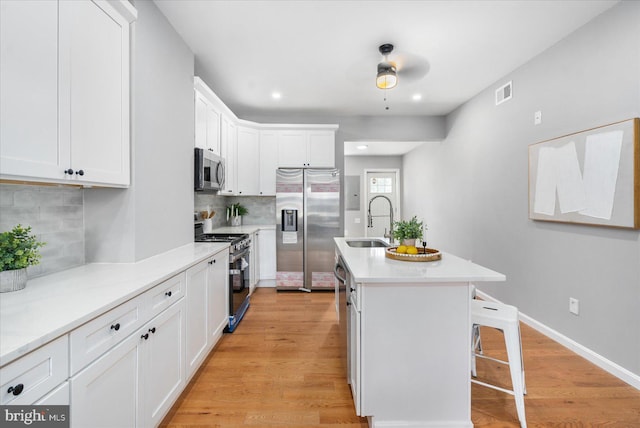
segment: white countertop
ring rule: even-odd
[[[275,223],[270,225],[252,225],[230,226],[226,226],[214,229],[213,230],[214,233],[246,233],[251,234],[258,230],[263,229],[275,229]]]
[[[38,278],[30,279],[23,290],[0,294],[0,367],[5,364],[68,332],[86,322],[122,303],[136,296],[193,265],[228,247],[229,243],[191,243],[135,263],[93,263]]]
[[[353,238],[335,237],[334,241],[350,272],[355,281],[361,283],[416,283],[437,282],[506,281],[505,275],[463,259],[448,253],[442,252],[442,259],[438,261],[426,262],[409,262],[385,258],[385,248],[355,248],[347,245],[346,240],[359,238]]]

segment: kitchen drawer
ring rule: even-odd
[[[70,362],[71,374],[74,374],[132,333],[148,320],[145,313],[145,300],[143,294],[120,305],[74,330],[70,334]]]
[[[183,272],[148,290],[143,296],[146,301],[145,305],[149,308],[149,312],[146,317],[147,319],[151,319],[170,306],[184,296],[186,279],[186,274]]]
[[[65,382],[33,404],[38,405],[45,405],[49,406],[54,405],[70,405],[70,392],[69,381],[65,381]]]
[[[0,392],[1,396],[0,403],[4,405],[30,405],[67,379],[69,372],[69,350],[68,346],[69,340],[67,334],[26,355],[0,369]]]

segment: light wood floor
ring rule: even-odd
[[[332,293],[277,292],[263,287],[253,295],[250,308],[235,333],[225,335],[190,383],[161,425],[165,427],[293,427],[344,428],[367,427],[366,419],[356,417],[350,391],[345,378],[345,338],[341,336],[336,319]],[[525,399],[528,427],[640,427],[640,392],[523,324],[522,335],[528,393]],[[472,419],[475,427],[519,427],[512,396],[473,384],[472,389]],[[478,376],[510,386],[508,367],[483,360],[478,360]],[[503,336],[492,329],[482,329],[484,352],[504,359]]]

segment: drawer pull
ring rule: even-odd
[[[149,336],[149,335],[150,334],[146,333],[142,335],[141,334],[141,339],[148,340]]]
[[[24,388],[24,385],[22,384],[17,384],[19,385],[9,387],[7,391],[7,393],[11,393],[15,396],[17,396],[21,394]]]
[[[154,327],[153,327],[148,330],[148,331],[153,334],[156,332],[156,328]]]
[[[172,296],[172,292],[171,291],[167,291],[166,293],[165,291],[165,296],[170,297]]]
[[[210,261],[209,262],[210,265],[215,264],[213,263],[217,263],[216,262],[215,258],[214,260]]]
[[[110,329],[117,331],[120,329],[120,323],[116,323],[115,325],[111,325]]]

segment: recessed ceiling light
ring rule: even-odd
[[[272,94],[272,98],[277,100],[282,98],[282,94],[279,92],[273,92]]]
[[[368,145],[358,145],[356,148],[359,150],[366,150],[368,147]]]
[[[414,94],[412,97],[413,100],[416,101],[420,101],[422,99],[422,95],[420,94]]]

